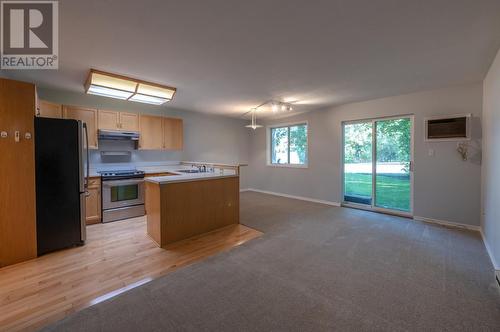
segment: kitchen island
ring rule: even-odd
[[[176,172],[166,176],[146,177],[146,193],[147,233],[160,247],[217,229],[233,224],[239,224],[239,176],[237,171],[233,170],[220,170],[222,171],[180,174]]]

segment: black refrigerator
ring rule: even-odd
[[[86,238],[85,221],[85,203],[87,188],[86,188],[89,160],[87,145],[88,138],[86,127],[81,121],[65,119],[56,119],[35,117],[35,151],[36,173],[36,204],[37,238],[38,256],[54,251],[84,244]]]

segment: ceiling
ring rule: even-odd
[[[253,107],[272,99],[295,103],[293,112],[302,112],[327,106],[479,81],[483,79],[500,45],[500,0],[442,0],[438,1],[392,0],[328,0],[324,1],[270,0],[232,1],[223,0],[175,1],[61,0],[60,5],[60,33],[59,70],[20,70],[1,73],[7,77],[34,82],[43,87],[83,92],[83,84],[90,67],[177,87],[178,92],[169,107],[238,117]]]

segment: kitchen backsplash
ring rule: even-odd
[[[163,165],[182,160],[183,155],[182,151],[165,151],[143,150],[135,150],[131,141],[107,141],[99,140],[99,150],[90,150],[90,160],[91,168],[99,168],[111,166],[121,166],[125,167],[128,165]],[[129,155],[104,155],[100,152],[127,152]]]

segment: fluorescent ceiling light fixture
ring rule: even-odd
[[[176,88],[131,78],[124,76],[91,69],[85,84],[85,89],[86,93],[119,99],[157,105],[161,105],[171,100],[176,92]]]
[[[99,86],[95,85],[91,85],[88,90],[87,93],[96,95],[126,100],[132,96],[134,92],[130,92]]]
[[[140,94],[136,93],[138,94],[135,94],[127,100],[138,102],[152,104],[156,105],[160,105],[168,101],[170,99],[156,97]]]
[[[263,126],[256,123],[256,109],[254,109],[252,110],[252,115],[251,122],[250,124],[245,126],[246,128],[250,128],[254,130]]]

